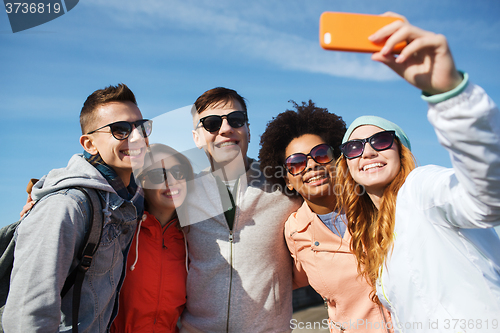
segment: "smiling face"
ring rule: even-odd
[[[306,168],[302,173],[294,176],[287,172],[286,178],[287,186],[292,187],[302,196],[314,212],[321,214],[331,212],[335,203],[335,197],[333,192],[333,188],[335,176],[333,165],[335,162],[334,158],[329,164],[319,164],[310,157],[308,157]],[[325,144],[324,140],[317,135],[311,134],[306,134],[292,140],[286,148],[285,153],[286,157],[296,153],[309,154],[312,148],[320,144]]]
[[[138,130],[134,128],[127,140],[116,140],[111,133],[110,127],[106,127],[94,133],[82,135],[80,142],[86,151],[93,155],[99,153],[105,163],[113,169],[118,175],[126,186],[129,184],[132,167],[138,166],[142,165],[144,157],[146,145],[145,139],[139,134]],[[91,130],[119,121],[124,121],[133,122],[142,119],[142,114],[136,105],[130,102],[110,102],[100,106],[96,110],[97,116]]]
[[[185,171],[184,176],[188,175],[187,168],[180,163],[177,159],[169,154],[163,153],[157,153],[154,158],[159,160],[148,167],[142,182],[144,189],[145,197],[148,207],[148,211],[160,220],[162,216],[171,215],[175,209],[182,205],[187,195],[187,183],[186,178],[182,179],[175,179],[171,172],[166,171],[167,177],[167,182],[165,183],[162,172],[157,172],[164,168],[168,170],[172,169],[175,174],[179,169]],[[156,173],[155,177],[148,175],[153,169]]]
[[[347,164],[352,178],[359,184],[364,186],[369,196],[374,195],[381,197],[384,190],[396,177],[400,170],[401,163],[397,144],[393,144],[391,148],[381,151],[377,151],[372,148],[369,143],[365,143],[363,154],[359,158],[347,159]],[[369,137],[384,130],[374,125],[364,125],[355,129],[350,136],[348,140],[360,139],[364,139]]]
[[[242,111],[243,109],[239,102],[230,100],[227,104],[220,102],[209,107],[205,110],[193,118],[198,127],[193,132],[193,137],[196,144],[199,148],[204,148],[207,154],[211,156],[217,164],[224,165],[234,160],[241,153],[246,165],[247,156],[246,158],[250,136],[248,123],[238,128],[232,128],[225,117],[219,131],[209,132],[202,127],[201,123],[198,124],[199,119],[211,115],[217,115],[221,116],[226,115],[234,111]]]

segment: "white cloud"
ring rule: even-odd
[[[301,15],[302,6],[289,8],[285,4],[257,2],[238,3],[223,1],[140,1],[131,1],[109,0],[104,2],[96,0],[86,0],[86,6],[111,8],[115,14],[113,19],[124,22],[130,27],[139,26],[155,29],[174,26],[178,30],[192,32],[193,44],[198,38],[201,43],[207,43],[206,39],[210,37],[210,44],[217,45],[219,49],[225,48],[238,55],[243,60],[248,59],[266,62],[284,69],[318,73],[335,76],[379,81],[396,79],[396,75],[384,66],[374,62],[366,55],[325,51],[320,48],[317,35],[303,34],[298,26],[311,25],[317,26],[319,17],[309,9],[308,15]]]

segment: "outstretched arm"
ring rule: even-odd
[[[385,46],[381,51],[372,55],[372,59],[384,63],[411,84],[420,89],[427,95],[442,95],[424,98],[429,102],[428,119],[434,127],[439,141],[450,153],[454,171],[452,180],[439,179],[431,180],[426,172],[420,182],[420,189],[427,181],[433,194],[434,206],[442,205],[449,222],[455,226],[473,228],[497,225],[500,212],[500,135],[499,127],[500,115],[498,108],[480,87],[468,83],[456,69],[452,55],[445,37],[413,26],[403,17],[404,21],[396,21],[382,28],[369,38],[375,42],[382,42],[387,39]],[[398,57],[390,52],[394,46],[401,41],[406,41],[407,45]],[[393,12],[385,15],[402,17]],[[454,90],[450,96],[442,94]]]
[[[372,59],[385,64],[411,84],[423,91],[431,95],[443,93],[451,90],[458,86],[462,80],[462,76],[457,70],[445,36],[421,29],[412,25],[403,17],[394,13],[389,12],[382,15],[402,17],[405,21],[396,21],[384,27],[368,38],[373,42],[378,43],[383,43],[386,38],[385,47],[379,52],[373,54]],[[406,41],[407,45],[397,57],[391,52],[395,45],[402,41]]]

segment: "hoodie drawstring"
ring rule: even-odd
[[[104,209],[102,210],[104,215],[104,225],[108,224],[110,222],[112,213],[109,210],[109,192],[106,192],[106,204]]]
[[[186,272],[190,271],[189,270],[188,265],[188,250],[187,239],[186,235],[184,231],[184,228],[181,228],[181,230],[183,234],[184,242],[185,246],[186,260],[185,258]]]
[[[144,213],[141,219],[137,228],[136,239],[136,245],[135,249],[136,253],[136,257],[134,263],[130,266],[130,270],[133,271],[138,261],[139,253],[138,254],[139,240],[139,235],[141,228],[142,223],[145,219],[146,221],[147,215],[145,214]]]

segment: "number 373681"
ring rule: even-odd
[[[56,14],[61,11],[61,6],[59,3],[55,3],[51,4],[51,3],[46,4],[42,3],[5,3],[6,9],[7,14],[15,13],[16,14],[20,13],[25,14],[31,13],[32,14],[54,13]]]

